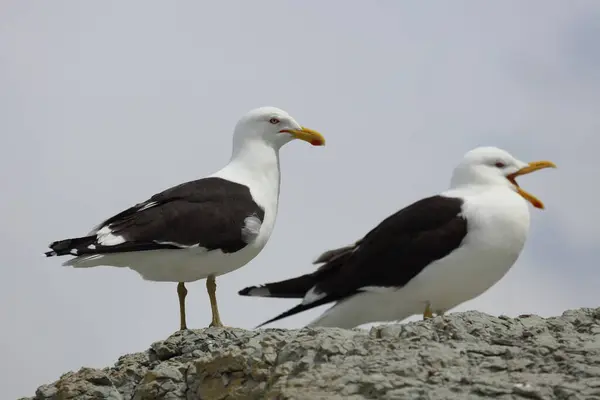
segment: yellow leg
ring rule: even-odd
[[[211,305],[212,315],[212,321],[209,327],[223,327],[220,317],[217,304],[216,295],[216,279],[214,275],[212,275],[207,278],[206,285],[207,291],[209,295]]]
[[[186,330],[187,328],[186,322],[185,301],[188,292],[183,282],[179,282],[177,287],[177,291],[179,299],[180,315],[180,330]]]
[[[429,303],[427,303],[425,310],[423,314],[423,319],[429,319],[433,318],[433,314]]]

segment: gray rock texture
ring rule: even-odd
[[[100,399],[120,400],[181,399],[312,399],[570,399],[600,399],[600,308],[566,311],[562,316],[545,319],[534,315],[524,315],[517,318],[494,317],[478,312],[455,313],[425,321],[379,326],[370,330],[316,329],[287,330],[273,329],[251,331],[213,328],[177,332],[165,340],[153,344],[146,352],[122,356],[114,366],[102,370],[86,368],[65,374],[57,382],[39,387],[32,400]]]

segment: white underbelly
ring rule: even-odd
[[[480,295],[501,279],[508,271],[517,257],[507,252],[503,254],[476,254],[466,251],[458,251],[452,255],[431,264],[403,287],[398,289],[384,288],[375,288],[340,302],[310,324],[312,326],[331,326],[350,328],[367,323],[389,321],[401,321],[413,315],[423,314],[428,303],[434,311],[447,311],[462,303]]]
[[[127,267],[137,272],[146,280],[157,281],[190,282],[206,278],[211,275],[217,276],[231,272],[247,264],[259,253],[261,249],[251,246],[234,253],[224,253],[219,250],[203,253],[195,249],[183,250],[161,250],[145,252],[149,254],[137,253],[134,260],[124,260]]]
[[[359,294],[338,303],[309,325],[314,326],[331,326],[350,328],[367,323],[390,321],[401,321],[413,315],[423,314],[428,303],[434,311],[447,311],[485,292],[503,277],[509,270],[518,256],[507,252],[494,254],[483,252],[477,254],[461,250],[431,264],[404,286],[398,289],[378,288]]]
[[[231,272],[245,265],[258,255],[263,246],[250,245],[235,253],[224,253],[219,250],[207,252],[201,248],[166,250],[156,250],[136,252],[109,254],[98,256],[88,260],[84,257],[69,260],[64,265],[72,266],[76,268],[87,268],[99,266],[126,267],[136,271],[143,279],[151,281],[178,282],[190,282],[206,278],[211,275],[217,276]]]
[[[414,278],[401,290],[403,299],[413,299],[418,313],[423,312],[425,304],[429,303],[432,309],[445,311],[455,307],[460,304],[481,295],[501,279],[510,269],[518,257],[518,253],[499,250],[471,250],[465,247],[446,257],[429,265],[419,274]]]

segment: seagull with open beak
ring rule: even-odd
[[[301,301],[298,305],[259,326],[329,303],[334,305],[307,326],[352,328],[365,323],[402,320],[416,314],[422,314],[424,318],[431,318],[434,312],[439,315],[482,294],[499,281],[513,266],[524,247],[530,226],[529,202],[537,209],[544,209],[543,202],[524,190],[515,182],[517,177],[546,168],[554,168],[555,164],[549,161],[523,162],[501,149],[494,147],[479,147],[466,153],[454,169],[448,190],[419,200],[389,216],[353,244],[324,252],[314,263],[321,264],[314,272],[285,280],[243,288],[238,294],[245,296],[296,298]]]

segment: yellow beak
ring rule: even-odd
[[[318,132],[314,130],[304,127],[300,127],[302,128],[298,130],[294,129],[285,129],[279,132],[286,132],[292,134],[296,138],[310,143],[315,146],[321,146],[325,145],[325,138]]]
[[[544,205],[541,201],[531,194],[520,188],[518,184],[515,179],[518,176],[524,175],[541,169],[548,168],[556,168],[555,164],[549,161],[536,161],[528,164],[526,167],[522,168],[514,173],[507,176],[507,179],[514,185],[515,185],[519,194],[528,201],[536,208],[540,209],[544,209]]]

